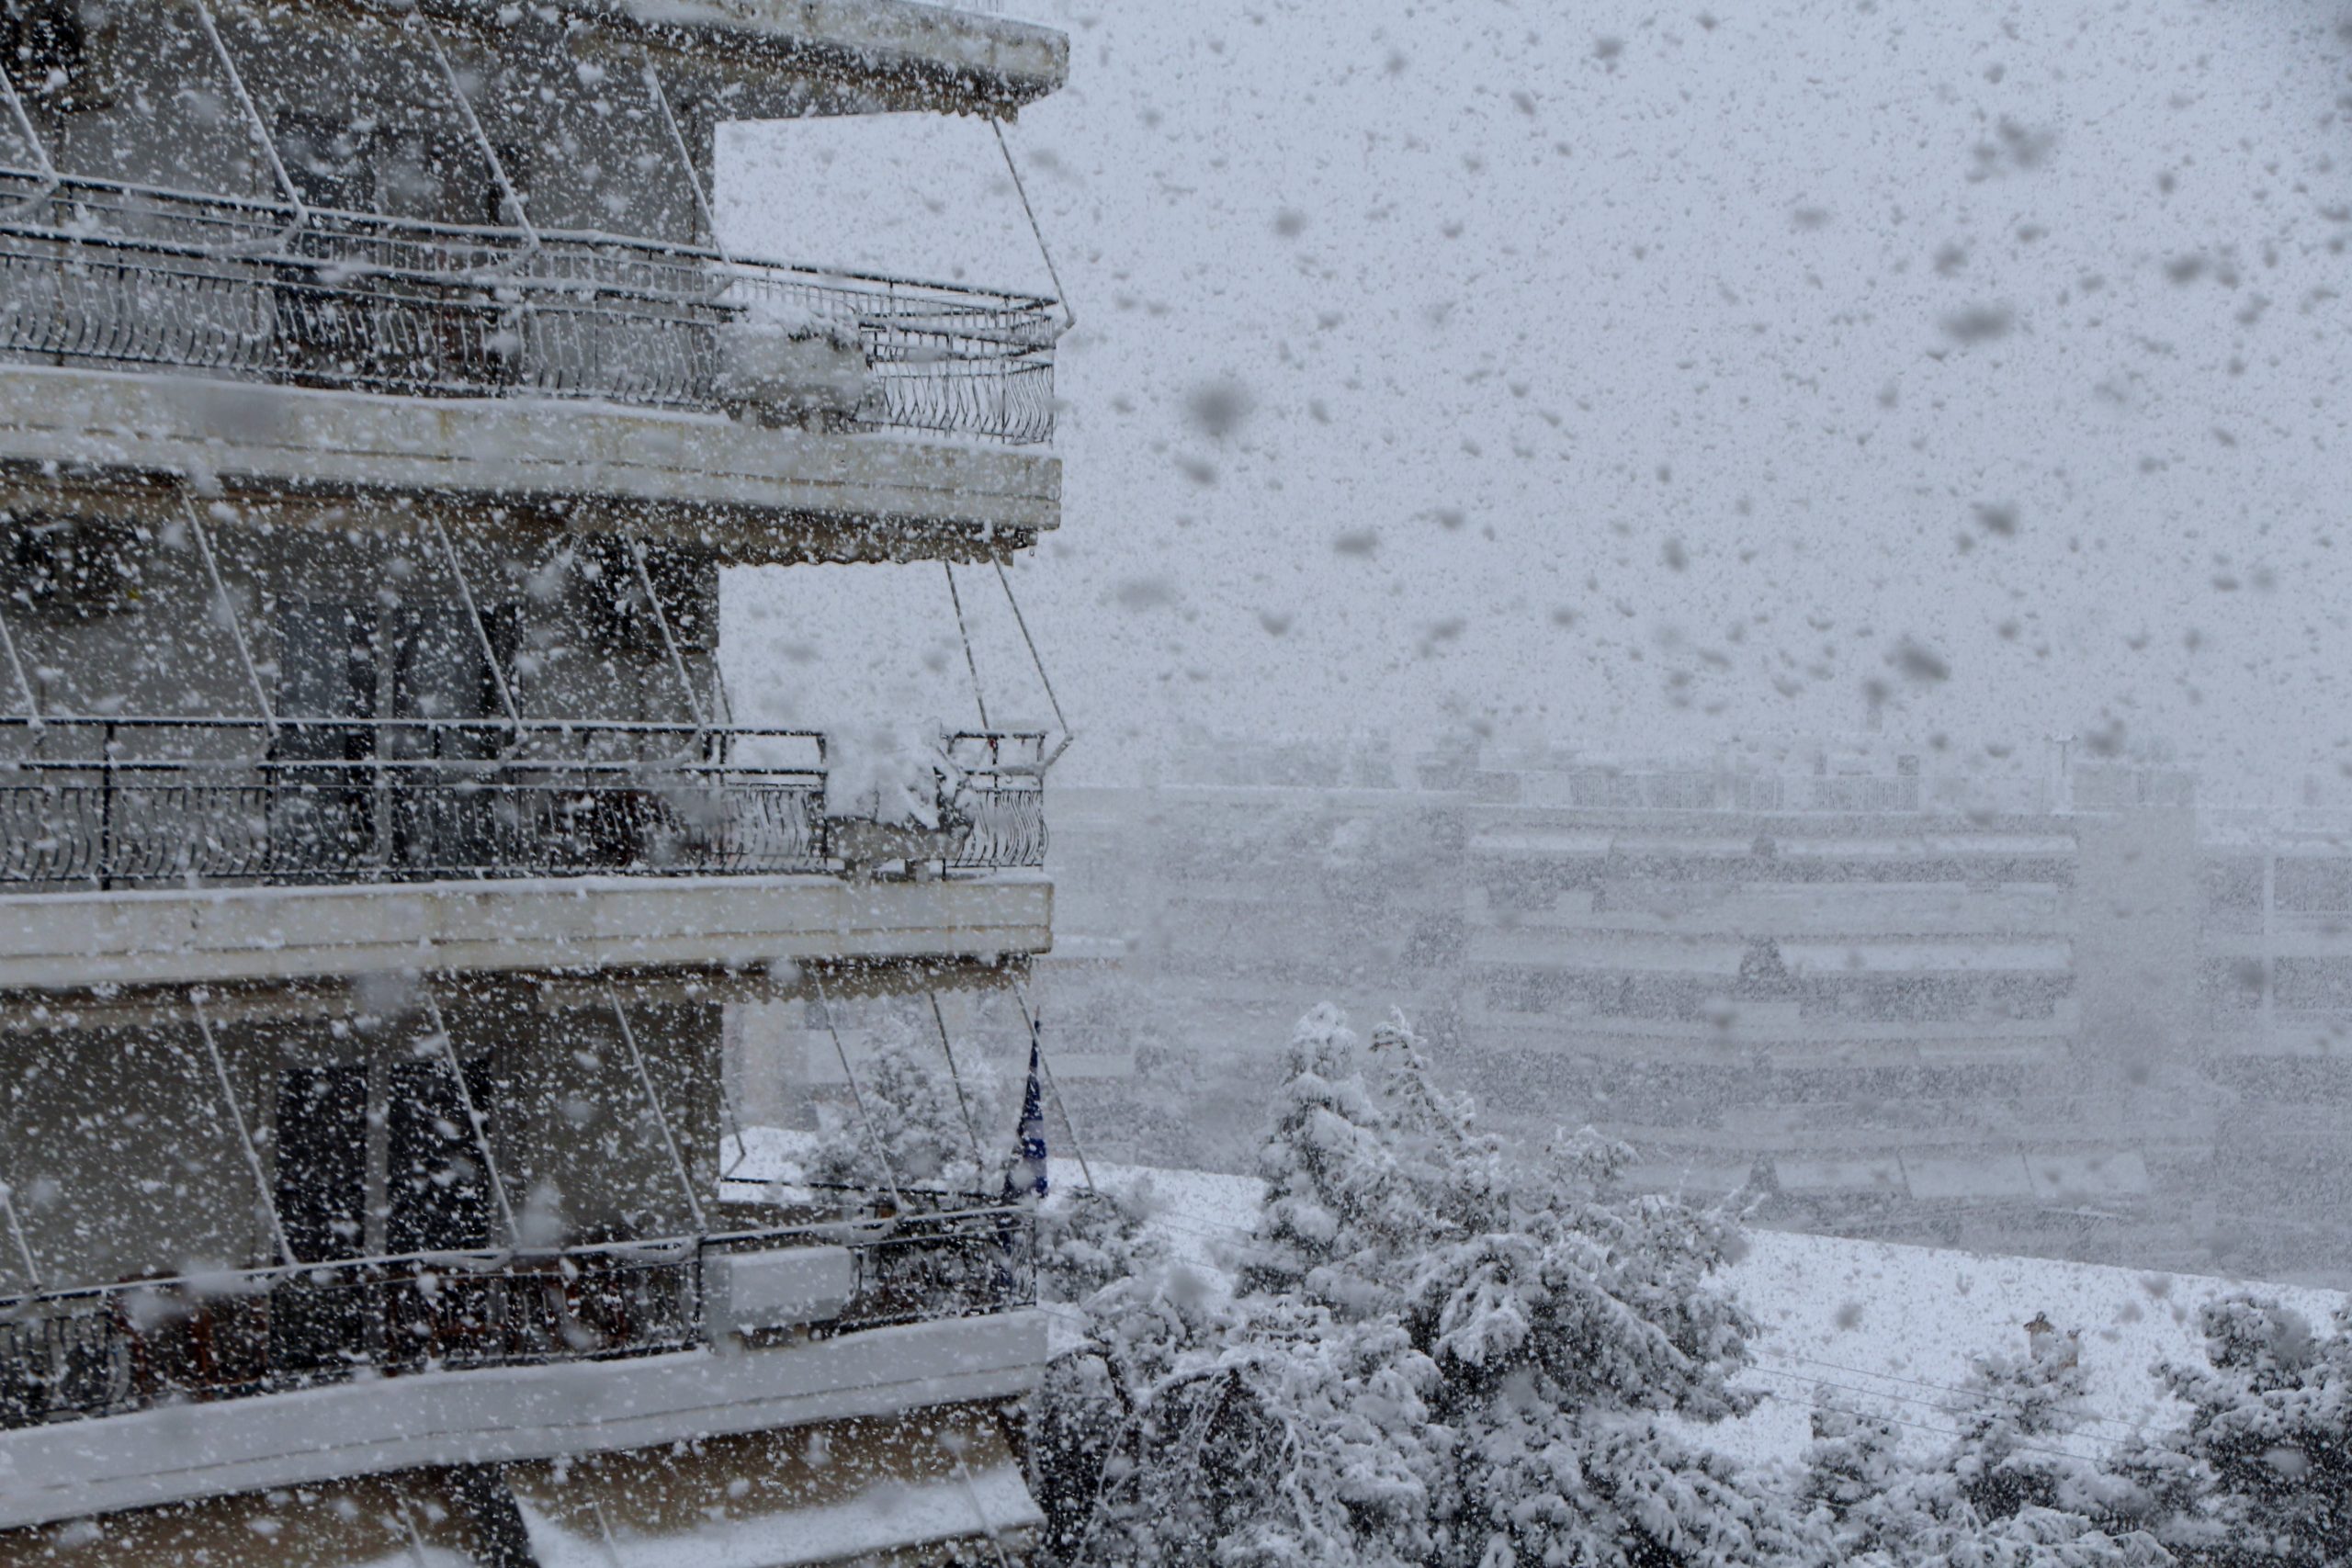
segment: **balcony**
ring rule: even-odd
[[[0,1300],[0,1429],[395,1376],[640,1356],[699,1348],[730,1325],[706,1320],[703,1281],[707,1259],[816,1246],[846,1250],[850,1286],[814,1326],[831,1334],[1005,1311],[1035,1303],[1034,1268],[1007,1228],[1029,1224],[1024,1211],[911,1192],[900,1197],[931,1211],[739,1233],[715,1241],[659,1241],[549,1251],[441,1253],[121,1284]]]
[[[573,498],[633,512],[632,526],[688,529],[742,560],[896,558],[933,552],[899,539],[840,538],[838,524],[958,524],[966,556],[1017,547],[1058,523],[1058,464],[1021,451],[1053,436],[1056,321],[1046,299],[754,262],[637,238],[425,223],[0,168],[0,362],[27,367],[0,383],[0,458],[42,482],[55,473],[207,473],[242,499],[334,498],[373,490],[435,490],[528,502]],[[874,432],[945,437],[946,443],[855,441]],[[744,520],[755,530],[739,543],[726,530]]]
[[[539,1251],[506,1249],[353,1260],[39,1293],[0,1301],[0,1458],[13,1480],[0,1494],[0,1529],[99,1511],[435,1464],[521,1461],[632,1448],[1024,1393],[1042,1360],[1025,1211],[947,1194],[902,1192],[894,1203],[814,1203],[793,1224],[766,1224],[724,1235]],[[786,1311],[742,1315],[718,1286],[729,1262],[809,1262],[840,1288]]]
[[[256,723],[246,719],[0,718],[0,987],[280,979],[432,967],[580,968],[618,963],[752,965],[779,959],[994,956],[1047,946],[1049,888],[1039,875],[1046,846],[1037,734],[967,734],[947,738],[936,762],[937,803],[929,827],[876,823],[828,802],[825,738],[810,732],[609,723]]]
[[[330,884],[584,875],[826,874],[883,863],[942,874],[1043,866],[1046,845],[1037,733],[950,736],[941,754],[935,828],[887,836],[884,855],[871,848],[876,824],[828,813],[823,736],[813,732],[643,725],[409,721],[286,724],[274,732],[248,720],[0,717],[0,889]],[[753,758],[805,750],[809,766]]]
[[[1046,299],[752,262],[645,240],[431,224],[0,169],[0,197],[13,202],[0,226],[0,355],[33,363],[164,370],[228,379],[438,398],[566,398],[715,412],[758,407],[851,429],[933,432],[1023,445],[1052,437],[1054,322]]]

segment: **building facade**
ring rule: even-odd
[[[1037,1517],[1012,1455],[1006,1416],[1035,1383],[1045,1343],[1008,1211],[966,1193],[754,1188],[725,1179],[739,1134],[726,1014],[747,1003],[1002,987],[1051,942],[1038,734],[943,735],[895,779],[843,784],[834,737],[737,726],[718,668],[718,574],[731,565],[1001,563],[1059,524],[1051,300],[759,261],[729,251],[712,220],[713,135],[724,120],[916,110],[1004,118],[1062,82],[1068,45],[1046,28],[899,1],[368,6],[324,0],[44,0],[8,7],[0,131],[0,1562],[566,1562],[679,1550],[715,1564],[1016,1552]]]

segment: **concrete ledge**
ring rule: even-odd
[[[540,1460],[1024,1395],[1035,1389],[1047,1352],[1044,1314],[1021,1312],[876,1330],[765,1349],[691,1352],[627,1360],[424,1374],[0,1432],[0,1529],[122,1509],[420,1467]]]
[[[726,45],[756,44],[789,56],[815,53],[867,67],[884,75],[908,71],[962,86],[973,98],[994,107],[1011,107],[1056,91],[1067,79],[1069,48],[1066,36],[1045,27],[940,5],[915,4],[906,0],[605,0],[592,8],[621,13],[645,28]]]
[[[0,364],[0,466],[15,470],[19,491],[58,491],[58,480],[194,479],[236,498],[336,504],[363,494],[423,493],[509,504],[562,503],[574,521],[693,540],[743,564],[998,556],[1060,523],[1060,460],[1042,452],[952,445],[883,434],[826,434],[734,422],[725,417],[546,399],[421,399],[163,375]]]
[[[103,985],[198,984],[447,970],[485,971],[681,965],[737,966],[800,959],[982,958],[1048,950],[1053,885],[1036,874],[1010,874],[982,880],[858,883],[836,877],[595,877],[409,885],[24,894],[0,897],[0,989],[64,989]]]

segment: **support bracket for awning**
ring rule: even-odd
[[[230,633],[258,707],[266,732],[274,742],[279,728],[270,701],[251,652],[235,604],[220,571],[209,535],[186,489],[175,491],[214,592],[219,614]]]
[[[985,1179],[987,1162],[978,1132],[953,1052],[949,1033],[935,991],[926,987],[925,993],[947,1064],[961,1113],[972,1148],[977,1179]]]
[[[17,646],[8,626],[4,605],[0,605],[0,655],[4,655],[25,702],[28,714],[34,728],[41,726],[42,718],[38,696],[19,656]],[[0,72],[0,79],[5,79],[5,72]]]
[[[37,1292],[41,1288],[41,1275],[38,1261],[30,1247],[13,1200],[13,1190],[8,1181],[5,1169],[0,1169],[0,1219],[5,1219],[8,1232],[26,1271],[28,1291]]]
[[[973,687],[982,731],[987,732],[992,729],[973,647],[951,563],[942,560],[943,569],[945,573],[955,615]]]
[[[707,713],[695,691],[689,670],[665,610],[652,582],[642,545],[633,534],[622,536],[630,554],[638,583],[654,617],[670,662],[680,683],[689,713],[698,731],[707,731],[709,727]]]
[[[605,989],[638,1081],[654,1118],[659,1134],[680,1184],[697,1236],[710,1235],[710,1227],[663,1107],[650,1075],[630,1022],[615,987],[608,979]]]
[[[1002,561],[997,561],[992,564],[1057,721],[1063,732],[1061,741],[1039,761],[1039,773],[1044,775],[1075,740],[1076,737],[1053,688],[1043,660],[1013,592]]]
[[[194,7],[213,52],[223,70],[254,138],[269,164],[274,177],[294,215],[290,222],[272,243],[281,245],[311,222],[311,210],[285,164],[274,137],[257,107],[220,33],[208,0],[193,0]]]
[[[905,1208],[904,1200],[895,1175],[874,1122],[868,1111],[837,1025],[833,1006],[821,983],[811,976],[811,982],[825,1017],[825,1022],[846,1077],[855,1107],[893,1200],[893,1225]]]
[[[205,1008],[206,993],[198,990],[189,994],[189,1006],[212,1068],[219,1090],[234,1126],[279,1258],[287,1267],[300,1267],[300,1260],[293,1254],[259,1150],[254,1142]]]
[[[429,980],[419,987],[430,1026],[438,1039],[444,1059],[451,1074],[460,1107],[482,1160],[491,1191],[503,1224],[506,1245],[513,1246],[519,1240],[519,1231],[497,1165],[484,1117],[477,1109],[450,1032]]]
[[[516,227],[524,233],[526,255],[541,248],[541,238],[531,220],[523,195],[514,184],[493,143],[487,135],[436,33],[431,18],[420,15],[413,18],[411,25],[419,30],[434,58],[466,129],[484,156],[492,179],[514,211]]]
[[[429,522],[444,549],[465,611],[471,625],[512,732],[519,732],[521,727],[518,711],[497,652],[481,615],[452,539],[437,517]]]

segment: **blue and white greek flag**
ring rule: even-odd
[[[1036,1028],[1033,1022],[1031,1054],[1018,1133],[1018,1156],[1006,1174],[1002,1198],[1009,1202],[1027,1192],[1042,1201],[1049,1191],[1048,1152],[1042,1107],[1042,1074],[1041,1043]]]

